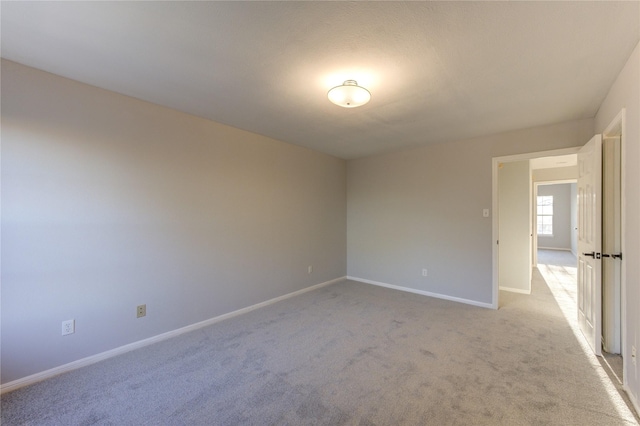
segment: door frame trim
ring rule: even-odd
[[[525,153],[505,156],[495,157],[492,158],[492,209],[493,213],[492,222],[492,300],[491,307],[498,310],[499,282],[499,258],[498,241],[499,235],[498,200],[498,171],[500,163],[528,160],[536,158],[572,154],[577,154],[581,146],[561,149]],[[531,181],[529,185],[531,189]]]

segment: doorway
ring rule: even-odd
[[[493,158],[493,187],[492,210],[497,213],[493,215],[493,292],[492,305],[495,310],[499,308],[499,289],[526,293],[530,291],[531,268],[536,262],[536,240],[533,236],[533,232],[536,228],[532,222],[531,210],[533,191],[532,183],[536,172],[532,170],[530,163],[534,160],[539,162],[536,167],[540,169],[540,174],[546,176],[554,176],[552,180],[573,179],[575,174],[565,175],[559,175],[553,170],[563,166],[567,166],[568,157],[574,157],[580,148],[569,148],[557,150]],[[505,189],[500,187],[501,170],[512,174],[513,169],[519,170],[519,174],[526,177],[525,186],[519,185],[520,191],[526,194],[523,203],[527,203],[524,208],[526,219],[526,232],[520,232],[517,236],[505,234],[504,229],[501,236],[500,231],[505,212],[510,212],[499,204],[500,192]],[[501,280],[500,276],[506,262],[503,257],[501,266],[500,257],[510,252],[503,249],[505,238],[509,240],[517,238],[519,247],[525,247],[526,253],[525,262],[520,262],[519,282],[526,281],[525,285],[516,287],[512,284]],[[513,176],[509,176],[506,180],[513,184]],[[525,229],[525,225],[518,228]]]
[[[568,179],[548,181],[542,181],[536,180],[534,172],[533,211],[532,209],[533,227],[536,232],[533,241],[533,248],[534,258],[532,263],[534,267],[539,263],[536,257],[540,249],[570,251],[575,257],[577,253],[577,179]],[[565,175],[577,174],[577,166],[573,163],[568,170],[556,169],[556,174],[559,170]]]
[[[596,251],[584,253],[597,259],[603,263],[604,275],[601,281],[599,273],[596,287],[603,296],[596,305],[597,321],[599,323],[598,340],[603,343],[593,350],[599,354],[602,346],[605,357],[599,359],[606,361],[610,353],[624,354],[626,349],[626,283],[623,253],[625,245],[624,236],[625,222],[624,211],[620,208],[624,203],[625,183],[624,178],[624,153],[625,149],[624,132],[625,111],[623,109],[602,134],[603,146],[602,155],[606,164],[608,158],[613,158],[613,166],[604,165],[604,173],[608,174],[607,167],[613,171],[613,178],[603,177],[604,198],[614,199],[612,207],[603,206],[604,213],[602,234],[607,234],[603,239],[603,245],[597,247]],[[494,243],[492,247],[493,265],[493,291],[492,306],[498,310],[499,302],[500,278],[499,274],[500,258],[499,183],[499,166],[511,162],[536,159],[542,157],[555,157],[565,155],[577,154],[584,147],[492,158],[492,207],[494,212],[492,224],[493,230],[492,234]],[[626,387],[628,369],[626,364],[627,359],[619,356],[610,363],[622,365],[622,372],[614,364],[615,374]],[[531,247],[532,258],[530,265],[536,264],[536,250]],[[613,190],[608,189],[608,180],[614,183]],[[598,200],[603,195],[598,191]],[[610,143],[613,148],[606,148]],[[613,231],[607,229],[612,227]]]

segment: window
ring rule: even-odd
[[[553,196],[537,196],[537,235],[553,236]]]

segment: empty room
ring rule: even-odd
[[[550,2],[332,2],[326,1],[0,2],[1,221],[0,424],[5,425],[151,424],[156,425],[638,425],[640,385],[636,353],[640,334],[640,1]],[[563,193],[544,192],[551,183],[567,185]],[[559,247],[568,261],[553,263]]]

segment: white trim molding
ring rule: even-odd
[[[350,280],[378,286],[417,294],[430,297],[451,301],[475,306],[492,309],[493,305],[490,303],[481,302],[473,300],[467,299],[436,293],[390,284],[349,276],[345,277]]]
[[[640,413],[640,406],[637,399],[636,395],[632,392],[632,390],[627,384],[623,384],[622,388],[626,393],[629,398],[629,400],[632,404],[633,408],[635,409],[636,413]]]
[[[538,246],[538,249],[547,250],[562,251],[571,252],[573,251],[569,248],[564,248],[548,247],[544,247]]]
[[[335,279],[318,284],[299,290],[247,307],[196,323],[129,344],[104,352],[81,359],[1,385],[0,390],[0,395],[50,378],[55,376],[81,368],[125,353],[193,331],[216,323],[275,303],[304,293],[308,292],[343,281],[348,278],[343,276]]]
[[[527,290],[514,288],[501,286],[499,289],[501,291],[513,292],[514,293],[527,294],[527,295],[531,294],[531,289]]]

